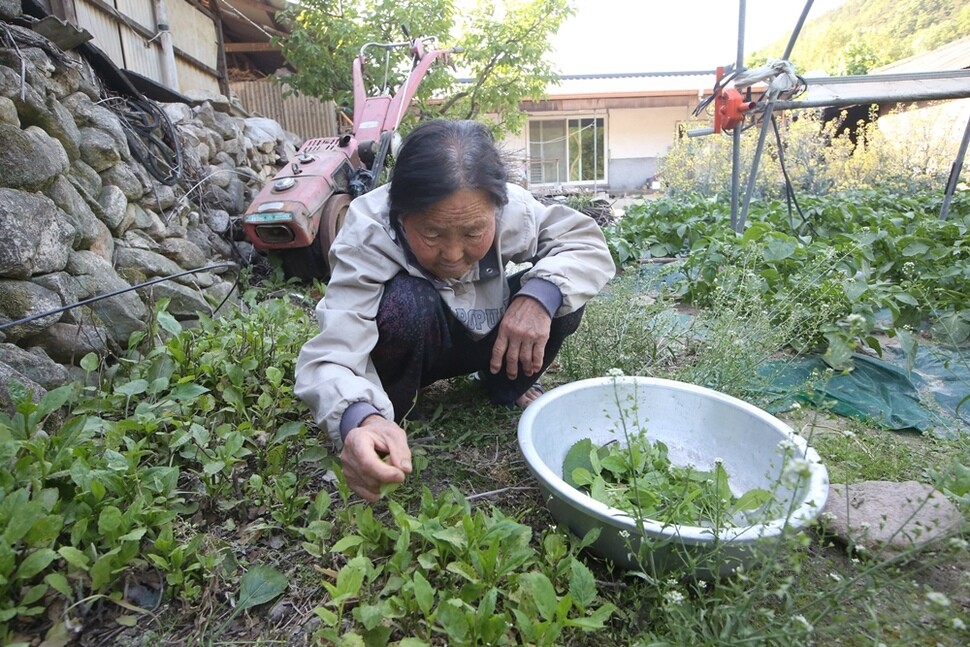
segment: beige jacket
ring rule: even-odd
[[[385,284],[402,271],[417,277],[429,278],[413,260],[388,218],[387,185],[354,200],[329,255],[332,274],[325,295],[315,309],[321,331],[304,345],[297,360],[295,393],[313,409],[317,423],[339,443],[342,413],[353,403],[368,402],[387,419],[394,419],[393,409],[369,356],[379,339],[375,320]],[[460,279],[446,281],[432,280],[445,303],[476,339],[485,335],[498,324],[509,300],[505,269],[508,263],[535,263],[522,277],[522,294],[529,294],[528,282],[536,278],[553,284],[562,295],[555,317],[577,311],[614,276],[615,267],[600,228],[592,218],[563,205],[545,206],[520,186],[508,184],[508,204],[497,215],[496,240],[486,257]]]

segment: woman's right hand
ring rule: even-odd
[[[344,475],[348,486],[356,493],[366,500],[373,502],[379,500],[381,485],[393,483],[401,483],[412,470],[411,455],[404,430],[394,422],[377,415],[371,415],[345,436],[341,458]]]

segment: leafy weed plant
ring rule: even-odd
[[[302,407],[292,395],[292,361],[308,330],[305,315],[283,301],[250,302],[248,312],[229,319],[203,321],[198,328],[187,332],[161,307],[148,333],[134,336],[128,354],[111,367],[90,356],[81,361],[91,381],[51,391],[37,401],[17,383],[9,387],[17,409],[13,416],[0,414],[0,520],[4,529],[0,548],[0,639],[5,645],[24,642],[14,627],[27,625],[54,603],[74,609],[55,624],[63,629],[104,595],[116,596],[125,574],[151,566],[162,572],[168,593],[190,602],[202,597],[209,577],[227,560],[227,546],[210,540],[186,519],[203,510],[222,516],[232,511],[239,522],[251,522],[249,505],[244,507],[239,475],[254,468],[275,485],[259,488],[269,517],[295,533],[302,532],[308,500],[294,497],[294,471],[327,455],[307,434]]]
[[[837,370],[849,369],[851,352],[861,345],[882,352],[872,331],[882,330],[892,336],[899,330],[929,322],[940,333],[947,331],[944,340],[961,343],[970,337],[970,302],[964,287],[970,276],[970,256],[967,233],[970,222],[970,198],[962,194],[954,199],[950,220],[939,221],[940,196],[936,194],[907,195],[867,190],[857,190],[823,198],[808,196],[801,201],[805,218],[791,216],[779,201],[754,204],[744,234],[735,234],[728,225],[729,205],[722,199],[687,195],[650,201],[635,207],[606,232],[615,257],[621,265],[655,257],[684,257],[684,264],[674,283],[675,295],[698,307],[711,308],[716,286],[726,268],[745,266],[762,285],[764,300],[780,322],[790,317],[789,310],[807,309],[818,322],[801,327],[790,342],[799,352],[820,346],[829,350],[826,359]]]
[[[495,510],[474,510],[456,489],[435,497],[424,488],[417,513],[410,514],[392,500],[387,503],[391,519],[385,523],[373,515],[369,506],[353,505],[354,528],[330,549],[347,557],[346,563],[326,585],[328,597],[315,611],[323,626],[315,638],[335,644],[375,644],[430,645],[442,638],[451,644],[520,644],[555,645],[586,632],[600,631],[615,609],[600,598],[592,571],[578,558],[561,533],[545,532],[535,546],[532,529]]]

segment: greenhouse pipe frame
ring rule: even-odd
[[[877,94],[855,97],[842,97],[826,99],[793,101],[772,98],[752,109],[764,113],[762,124],[740,215],[738,215],[738,198],[740,183],[740,128],[734,128],[733,139],[731,189],[731,226],[737,233],[743,230],[755,184],[760,160],[773,111],[888,103],[905,103],[970,98],[970,69],[953,71],[864,76],[824,77],[804,80],[807,85],[821,86],[860,83],[900,84],[917,81],[946,80],[967,80],[966,86],[957,82],[956,87],[894,94]],[[963,164],[970,135],[970,119],[967,126],[947,183],[940,219],[946,220],[948,210]],[[743,70],[744,29],[746,9],[746,0],[739,0],[738,49],[737,61],[734,70]],[[814,1],[806,0],[805,6],[788,42],[783,59],[788,59]]]

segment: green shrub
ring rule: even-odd
[[[880,118],[889,125],[882,128],[875,122],[846,123],[846,112],[838,119],[822,122],[819,112],[806,110],[776,115],[782,141],[784,160],[796,195],[824,195],[843,191],[876,188],[905,192],[940,191],[944,188],[955,156],[959,135],[941,128],[941,119],[949,126],[953,120],[931,109],[919,111],[903,110]],[[716,136],[679,138],[661,162],[661,178],[669,195],[680,196],[696,193],[709,197],[730,195],[733,139],[731,132]],[[766,140],[755,186],[757,198],[778,198],[785,196],[785,184],[780,164],[777,140],[771,132]],[[759,124],[741,137],[741,190],[746,187],[758,139]],[[684,129],[708,127],[709,119],[689,123]],[[970,182],[970,167],[964,165],[963,182]],[[901,112],[907,112],[905,127],[898,123]]]

